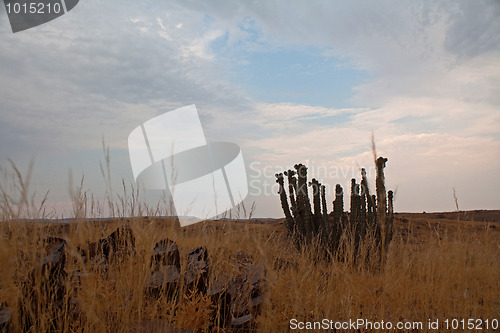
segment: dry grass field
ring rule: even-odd
[[[180,252],[182,273],[186,268],[185,258],[190,248],[205,245],[209,254],[210,281],[227,282],[242,268],[238,252],[252,255],[244,260],[265,265],[264,301],[250,328],[262,332],[280,332],[316,322],[332,321],[324,331],[335,331],[335,325],[351,320],[364,319],[376,327],[360,326],[358,332],[383,331],[432,332],[475,331],[467,329],[468,319],[474,319],[474,325],[483,332],[500,331],[494,327],[500,318],[500,211],[475,211],[456,213],[395,214],[395,234],[385,266],[380,270],[317,257],[311,248],[299,253],[287,237],[283,220],[209,221],[182,228],[173,220],[146,218],[127,219],[135,238],[135,253],[109,263],[105,271],[94,268],[96,263],[84,262],[79,251],[79,247],[107,236],[126,221],[95,221],[83,220],[66,223],[28,222],[1,222],[0,227],[0,302],[4,309],[10,309],[10,325],[3,330],[15,332],[27,329],[20,312],[23,290],[31,270],[44,258],[43,240],[52,235],[67,240],[67,251],[64,305],[56,318],[39,318],[38,325],[31,328],[32,332],[49,331],[51,322],[61,331],[84,332],[118,332],[245,331],[229,327],[220,328],[212,324],[213,304],[202,294],[186,294],[179,285],[180,296],[176,302],[167,297],[151,298],[144,291],[150,272],[151,251],[158,240],[168,238],[177,242]],[[392,329],[375,329],[382,321],[393,325]],[[429,321],[439,320],[439,329],[428,329]],[[42,314],[46,302],[37,300],[35,305]],[[397,322],[406,323],[407,329],[396,329]],[[346,325],[336,331],[356,331]],[[449,327],[444,326],[448,318]]]

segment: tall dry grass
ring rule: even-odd
[[[233,255],[241,249],[252,255],[255,262],[261,262],[266,266],[267,296],[261,315],[256,318],[258,332],[289,332],[291,318],[300,321],[320,321],[325,318],[336,321],[362,318],[373,321],[418,321],[424,323],[422,331],[437,332],[426,328],[427,320],[459,318],[500,319],[500,231],[490,228],[467,228],[465,222],[451,231],[429,227],[417,235],[412,233],[408,224],[395,220],[399,230],[391,245],[386,263],[382,270],[372,270],[370,265],[357,265],[318,258],[314,247],[298,252],[287,237],[283,222],[256,223],[251,221],[241,222],[205,222],[183,228],[173,221],[153,217],[162,209],[141,206],[137,197],[131,197],[132,190],[107,206],[114,207],[117,217],[114,221],[94,222],[83,219],[98,213],[96,207],[101,207],[82,188],[81,183],[74,192],[76,221],[67,224],[17,221],[26,212],[44,212],[30,199],[15,206],[3,189],[2,218],[0,225],[0,301],[14,309],[12,332],[27,329],[18,314],[22,293],[23,283],[32,269],[43,256],[43,239],[49,236],[60,236],[68,241],[67,279],[65,301],[62,313],[55,319],[65,332],[141,332],[149,329],[166,330],[167,326],[190,329],[202,332],[216,329],[209,327],[212,306],[207,298],[197,294],[180,294],[178,302],[166,298],[154,299],[145,296],[144,289],[150,273],[150,256],[155,243],[160,239],[169,238],[177,242],[181,252],[181,274],[185,269],[185,258],[190,248],[203,245],[208,249],[210,265],[210,280],[227,281],[239,271]],[[76,247],[106,236],[124,222],[118,216],[137,215],[128,219],[136,239],[136,253],[125,260],[111,263],[106,272],[100,271],[88,263],[83,263]],[[51,318],[41,318],[34,331],[48,331]],[[150,213],[152,218],[139,217],[139,213]],[[28,190],[27,186],[18,187],[21,191]],[[439,332],[447,331],[440,326]]]
[[[68,260],[68,296],[76,297],[82,316],[75,316],[69,307],[60,319],[70,331],[127,332],[140,326],[142,322],[160,319],[174,327],[208,330],[210,303],[198,295],[183,298],[177,305],[167,299],[153,300],[144,297],[144,289],[149,273],[149,257],[156,241],[166,237],[176,240],[185,258],[188,248],[206,244],[210,256],[211,280],[227,280],[238,271],[230,257],[240,249],[252,254],[256,261],[262,261],[267,268],[268,296],[263,312],[257,319],[259,331],[287,331],[292,318],[302,321],[319,321],[323,319],[344,320],[360,318],[389,321],[421,321],[426,323],[428,319],[466,318],[498,319],[500,312],[500,253],[498,232],[480,230],[474,234],[438,234],[431,232],[414,244],[397,237],[391,247],[386,265],[382,271],[373,271],[341,263],[316,260],[313,251],[298,253],[285,236],[284,226],[212,222],[182,229],[164,221],[148,222],[139,218],[131,223],[136,239],[137,254],[124,262],[112,264],[107,273],[96,271],[79,260]],[[10,224],[7,238],[7,225],[3,224],[0,257],[0,299],[15,308],[19,300],[22,282],[40,257],[42,251],[41,240],[46,236],[61,233],[59,226],[17,222]],[[76,245],[95,240],[108,234],[117,226],[118,222],[102,223],[79,222],[70,225],[62,234],[70,243],[69,249],[77,259]],[[76,274],[81,274],[81,285],[76,284]],[[284,265],[276,265],[278,257]]]

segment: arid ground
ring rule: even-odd
[[[499,331],[500,306],[500,211],[469,211],[444,213],[396,213],[395,218],[395,233],[385,265],[378,270],[362,265],[319,257],[313,248],[297,251],[287,236],[284,220],[262,219],[204,222],[183,228],[170,219],[135,218],[100,221],[83,220],[67,223],[29,222],[0,222],[0,299],[3,330],[15,332],[29,329],[26,320],[34,332],[51,330],[84,332],[237,331],[281,332],[319,322],[330,325],[325,331],[335,331],[335,325],[362,319],[375,325],[391,323],[392,330],[377,330],[366,326],[359,328],[359,332],[379,331],[444,332],[477,331],[467,329],[471,322],[478,332]],[[243,324],[233,323],[235,310],[230,310],[231,317],[226,324],[221,323],[215,309],[218,305],[202,291],[187,292],[184,279],[180,279],[173,296],[163,290],[159,295],[152,295],[147,289],[151,274],[152,252],[157,242],[166,238],[175,241],[180,253],[180,277],[188,270],[187,257],[190,249],[206,245],[208,256],[208,284],[226,286],[239,277],[252,265],[262,263],[264,269],[257,278],[255,288],[258,294],[258,307],[250,304]],[[65,239],[64,294],[55,296],[44,290],[43,277],[35,278],[34,274],[46,258],[48,236]],[[106,237],[125,223],[129,224],[135,240],[132,250],[113,259],[96,256],[93,261],[81,255],[95,242]],[[231,290],[233,300],[246,291],[236,289]],[[429,323],[437,321],[439,328],[429,328]],[[48,302],[39,298],[49,294],[52,300]],[[341,327],[338,331],[355,331],[350,327]],[[31,294],[29,288],[41,289]],[[400,322],[403,329],[394,328]],[[253,303],[256,298],[247,298]]]

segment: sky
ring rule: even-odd
[[[168,111],[193,104],[197,107],[207,140],[233,142],[239,145],[245,160],[249,184],[248,207],[255,202],[257,217],[282,217],[274,174],[301,162],[309,167],[309,175],[326,184],[330,211],[335,184],[340,183],[348,193],[351,177],[360,178],[360,167],[367,167],[370,183],[374,187],[372,135],[376,144],[376,153],[387,158],[386,186],[395,191],[395,210],[402,212],[455,211],[454,188],[460,210],[500,208],[500,84],[500,1],[194,1],[112,1],[82,0],[74,9],[56,20],[22,32],[12,33],[4,6],[0,8],[0,161],[3,188],[12,192],[10,158],[24,175],[34,160],[30,189],[38,201],[49,191],[46,207],[57,215],[71,216],[71,193],[84,176],[83,190],[100,200],[110,191],[99,166],[106,161],[102,142],[109,150],[112,193],[117,199],[123,182],[135,185],[128,153],[127,138],[131,131],[145,121]],[[144,201],[154,197],[144,190]]]

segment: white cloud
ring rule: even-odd
[[[456,186],[468,208],[496,207],[492,201],[499,181],[488,181],[489,173],[499,166],[500,90],[500,4],[489,1],[453,1],[437,3],[355,1],[339,3],[319,1],[305,2],[268,1],[264,2],[216,2],[123,3],[86,0],[62,18],[23,33],[11,34],[5,19],[0,24],[0,61],[7,65],[0,68],[1,99],[0,128],[1,156],[27,156],[39,151],[100,151],[101,134],[126,163],[126,137],[131,129],[157,114],[193,103],[197,104],[209,138],[239,142],[251,157],[265,163],[284,166],[307,160],[318,164],[351,166],[371,164],[370,135],[374,132],[380,154],[389,156],[388,181],[398,188],[400,209],[451,209],[444,198],[450,186]],[[342,65],[367,72],[367,81],[356,88],[352,108],[343,109],[256,100],[229,78],[210,46],[224,36],[227,45],[245,52],[269,52],[276,48],[314,46],[343,61]],[[224,54],[224,61],[243,63],[247,61]],[[472,195],[481,188],[472,179],[486,186],[483,194]],[[62,157],[61,169],[73,163]]]
[[[193,56],[206,60],[213,60],[214,58],[213,54],[209,50],[209,46],[211,42],[222,36],[224,32],[220,30],[210,30],[202,36],[191,41],[184,45],[180,47],[181,53],[180,51],[181,56],[185,58],[189,58]]]

